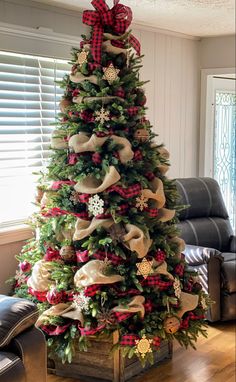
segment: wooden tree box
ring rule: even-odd
[[[109,340],[108,339],[100,340],[93,339],[87,352],[83,352],[77,351],[76,355],[75,355],[71,364],[62,364],[60,360],[56,358],[52,359],[49,359],[48,368],[48,372],[60,376],[74,378],[81,378],[82,381],[95,382],[124,382],[154,366],[147,365],[144,369],[141,365],[137,357],[130,359],[123,358],[119,350],[115,351],[111,357],[111,349],[112,343],[116,343],[116,334],[114,334],[113,339]],[[155,361],[154,364],[155,366],[162,361],[166,359],[170,359],[172,356],[172,343],[163,340],[160,347],[160,351],[155,353],[154,357]]]

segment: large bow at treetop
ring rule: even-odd
[[[93,27],[93,30],[91,46],[91,51],[94,59],[96,63],[101,64],[101,58],[102,46],[103,38],[104,26],[110,26],[117,35],[121,35],[124,34],[131,23],[132,19],[132,12],[130,8],[124,5],[119,4],[119,0],[114,0],[114,5],[112,9],[109,9],[108,5],[105,2],[105,0],[94,0],[91,2],[94,7],[96,11],[87,10],[83,12],[83,23]],[[139,56],[140,54],[140,43],[133,35],[129,35],[129,43],[136,51]]]

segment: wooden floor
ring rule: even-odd
[[[190,349],[186,350],[181,348],[176,344],[174,346],[174,352],[172,360],[165,362],[157,367],[153,368],[146,373],[133,379],[132,382],[236,382],[235,368],[236,338],[236,325],[231,322],[219,324],[209,326],[209,334],[207,339],[203,338],[199,338],[197,346],[197,351]],[[83,379],[72,379],[48,375],[48,382],[83,382]]]

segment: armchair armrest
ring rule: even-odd
[[[13,338],[24,331],[28,328],[35,324],[38,317],[38,311],[36,305],[30,301],[24,299],[0,295],[0,348],[1,348],[9,344]]]
[[[186,261],[191,268],[198,272],[200,282],[205,292],[209,293],[210,297],[214,302],[208,312],[207,319],[212,322],[220,320],[221,316],[220,302],[221,300],[221,266],[223,258],[218,250],[211,248],[190,245],[186,245],[184,252]]]
[[[231,252],[236,253],[236,236],[234,235],[233,234],[230,238],[230,243],[229,252]]]

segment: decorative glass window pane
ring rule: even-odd
[[[216,91],[215,100],[215,115],[214,138],[214,177],[219,183],[230,218],[231,223],[235,231],[236,228],[236,97],[235,93],[232,93],[224,91]]]

